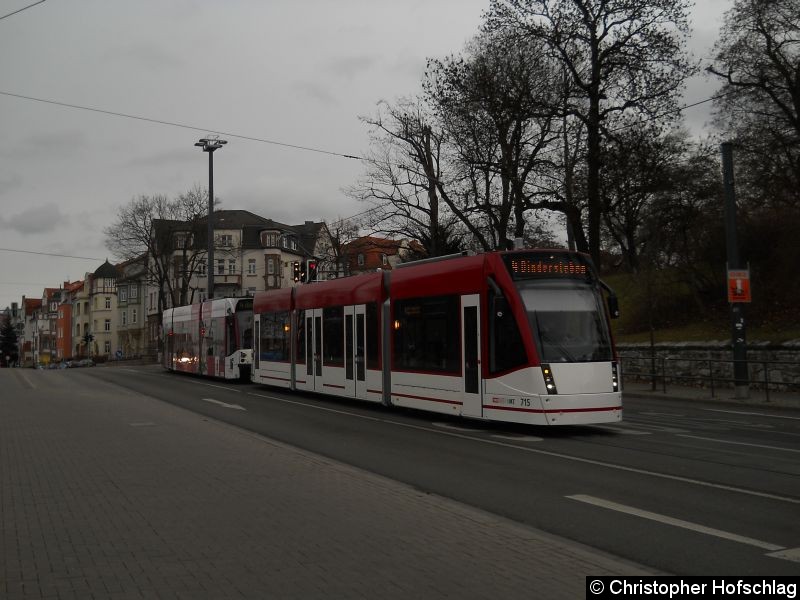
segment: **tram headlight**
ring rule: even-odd
[[[612,388],[614,392],[619,392],[619,370],[617,362],[612,362]]]
[[[542,364],[541,367],[542,372],[546,388],[548,394],[558,394],[552,371],[549,364]]]

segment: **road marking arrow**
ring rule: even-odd
[[[216,404],[223,407],[232,409],[246,411],[247,409],[237,404],[230,404],[217,400],[209,398],[202,398],[203,401],[211,403]]]

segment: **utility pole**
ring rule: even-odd
[[[207,261],[207,299],[213,299],[214,295],[214,243],[213,210],[214,203],[213,180],[213,152],[228,143],[226,140],[220,140],[218,136],[209,136],[206,138],[202,138],[193,145],[203,148],[203,151],[208,153],[209,159],[209,186],[208,215],[207,234],[208,238]]]
[[[727,286],[731,286],[731,272],[743,270],[743,266],[740,261],[738,247],[736,221],[736,205],[734,181],[732,143],[726,142],[721,144],[723,181],[725,202],[725,222],[728,269]],[[746,331],[743,302],[750,300],[735,299],[729,290],[732,348],[733,352],[735,393],[736,399],[747,399],[749,395],[749,379],[747,358]]]

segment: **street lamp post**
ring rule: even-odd
[[[227,141],[219,139],[218,136],[209,136],[206,138],[202,138],[194,145],[203,149],[203,151],[208,153],[209,159],[209,188],[208,211],[208,222],[207,233],[208,239],[207,262],[207,299],[213,299],[214,291],[214,261],[213,212],[214,199],[213,184],[213,152],[228,143]]]

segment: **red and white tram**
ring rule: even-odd
[[[162,318],[162,328],[165,338],[164,367],[169,370],[227,379],[249,379],[251,375],[253,331],[253,298],[220,298],[197,304],[172,308],[164,311]]]
[[[587,255],[567,251],[521,250],[409,263],[392,271],[367,274],[288,289],[257,293],[254,300],[254,359],[251,379],[255,382],[473,418],[533,424],[584,424],[620,421],[622,413],[620,375],[609,324],[609,311],[601,293],[604,289]],[[616,313],[616,298],[612,298],[610,311]]]

